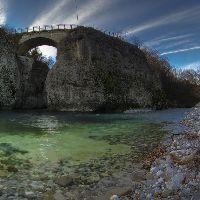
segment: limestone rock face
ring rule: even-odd
[[[24,108],[28,109],[37,108],[47,108],[52,110],[77,111],[120,111],[135,107],[152,107],[157,100],[153,96],[158,96],[161,89],[159,78],[154,75],[150,68],[142,51],[135,46],[116,38],[107,35],[99,31],[89,28],[80,27],[63,33],[62,37],[58,37],[60,40],[55,40],[53,44],[57,47],[58,53],[56,63],[50,71],[46,65],[32,60],[24,56],[17,55],[20,43],[10,43],[12,38],[0,37],[0,108]],[[36,37],[34,40],[38,45],[40,41]],[[53,33],[49,33],[49,42]],[[45,38],[42,42],[46,42]],[[29,40],[26,44],[28,46]]]
[[[144,54],[135,46],[122,41],[116,38],[111,37],[93,29],[87,28],[80,28],[73,31],[64,39],[58,44],[58,51],[57,62],[48,74],[46,84],[48,108],[56,110],[77,111],[103,111],[110,110],[125,109],[136,106],[144,107],[152,105],[152,100],[153,90],[159,90],[160,86],[159,80],[154,75],[151,71],[146,61]]]
[[[34,62],[30,58],[17,56],[16,51],[17,53],[17,45],[15,41],[13,36],[6,33],[0,29],[0,89],[0,109],[4,109],[25,108],[29,109],[36,108],[46,108],[47,104],[45,85],[47,74],[49,70],[47,66],[38,62]]]
[[[33,59],[27,57],[21,56],[18,63],[19,69],[19,75],[20,83],[18,89],[18,93],[16,105],[16,108],[24,108],[28,109],[41,108],[45,108],[47,107],[47,103],[45,83],[46,79],[49,69],[47,65],[42,63],[38,61],[33,61]]]
[[[0,109],[11,109],[15,106],[16,96],[17,87],[19,82],[18,78],[18,68],[17,61],[15,53],[16,49],[16,47],[4,32],[0,30]]]

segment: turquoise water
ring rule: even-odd
[[[117,155],[126,155],[131,152],[132,156],[136,158],[140,157],[144,153],[159,143],[162,139],[166,132],[162,130],[164,123],[178,122],[187,110],[185,109],[174,109],[176,110],[161,111],[142,114],[91,114],[69,113],[37,111],[37,112],[30,111],[8,112],[0,112],[0,170],[5,168],[6,162],[8,166],[10,162],[18,162],[22,160],[26,160],[32,164],[36,165],[48,162],[51,163],[59,162],[63,160],[74,164],[87,163],[94,159],[101,159],[103,156],[108,158]]]

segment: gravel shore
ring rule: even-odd
[[[144,167],[148,168],[149,172],[146,176],[146,180],[142,182],[141,187],[134,190],[130,199],[177,199],[186,200],[190,199],[195,200],[200,200],[200,103],[189,113],[181,123],[186,127],[183,131],[177,134],[172,134],[157,148],[148,156],[145,162]],[[124,199],[128,199],[125,196]]]

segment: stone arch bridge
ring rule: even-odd
[[[19,29],[20,31],[21,32],[17,32],[17,28],[15,31],[17,35],[18,33],[20,36],[18,52],[17,51],[18,55],[24,55],[30,50],[38,46],[46,45],[55,47],[55,48],[59,49],[59,45],[63,40],[69,36],[70,32],[74,29],[81,27],[73,24],[67,25],[69,24],[61,24],[55,26],[51,25],[40,27],[41,26],[36,27],[23,29]],[[105,33],[111,36],[121,38],[118,34],[113,33],[104,31],[104,33]]]
[[[61,41],[65,39],[73,29],[79,27],[75,25],[67,25],[63,24],[65,25],[57,25],[56,27],[52,26],[44,26],[44,28],[38,27],[33,27],[31,30],[27,28],[25,32],[24,29],[20,29],[20,33],[17,33],[17,30],[16,32],[20,37],[19,41],[19,45],[17,53],[21,56],[25,55],[28,51],[38,46],[46,45],[55,47],[57,49]]]
[[[125,109],[134,106],[151,106],[152,90],[159,82],[152,72],[146,60],[144,53],[136,46],[128,43],[122,40],[119,35],[107,32],[107,33],[88,27],[80,27],[69,25],[68,27],[64,25],[54,28],[45,26],[44,30],[40,28],[33,28],[30,32],[28,28],[26,32],[15,33],[19,36],[19,43],[17,53],[24,61],[21,68],[23,68],[21,85],[25,88],[21,90],[31,93],[28,98],[26,92],[21,99],[25,99],[29,102],[33,101],[32,93],[38,94],[38,88],[44,88],[41,94],[42,98],[47,100],[46,107],[53,110],[72,111],[94,111],[112,109]],[[42,45],[49,45],[57,48],[57,62],[41,79],[44,83],[38,86],[38,82],[42,68],[28,66],[27,59],[24,55],[33,48]],[[34,84],[37,83],[36,90],[30,92],[30,83],[27,83],[27,80],[34,80]],[[38,102],[42,101],[40,95],[36,101]]]

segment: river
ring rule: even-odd
[[[95,114],[73,113],[58,112],[36,111],[0,111],[0,178],[4,180],[1,184],[7,188],[9,183],[12,188],[12,182],[8,182],[8,177],[25,183],[30,175],[30,171],[34,177],[45,175],[48,180],[57,176],[74,174],[75,173],[83,177],[81,184],[89,185],[99,181],[103,178],[119,173],[131,163],[136,163],[141,162],[144,156],[162,140],[169,130],[174,128],[188,110],[189,109],[169,109],[171,110],[154,111],[146,113],[112,114]],[[24,179],[17,176],[24,176]],[[44,183],[43,187],[48,187]],[[18,183],[19,187],[23,187]]]

